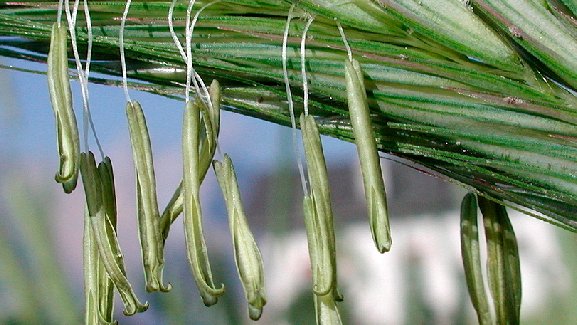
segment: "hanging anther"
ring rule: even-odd
[[[229,156],[225,154],[223,162],[213,161],[213,167],[219,184],[222,191],[227,208],[229,217],[229,226],[231,233],[236,267],[244,289],[245,295],[249,305],[249,316],[252,320],[256,320],[260,319],[264,305],[266,304],[264,284],[264,271],[262,258],[253,235],[248,225],[242,204],[236,176],[232,162]]]
[[[349,112],[361,167],[366,200],[368,205],[369,221],[373,239],[379,252],[382,253],[389,251],[392,243],[390,232],[390,228],[387,207],[386,193],[376,144],[370,119],[370,113],[368,105],[363,75],[360,65],[355,59],[345,61],[345,73]]]
[[[94,242],[96,243],[100,259],[104,265],[108,276],[118,291],[124,303],[124,315],[130,315],[147,310],[148,304],[144,304],[140,303],[133,290],[131,285],[128,281],[122,260],[122,256],[115,233],[111,229],[111,219],[108,213],[107,206],[111,206],[110,202],[106,202],[113,194],[104,192],[114,188],[113,182],[112,173],[107,171],[107,168],[97,169],[93,153],[91,152],[81,154],[80,166],[86,199],[87,211]]]
[[[155,177],[150,138],[143,111],[139,103],[133,100],[128,102],[126,108],[126,113],[128,118],[133,157],[136,173],[137,205],[137,211],[139,232],[143,263],[145,273],[146,287],[147,291],[169,291],[172,286],[163,284],[163,272],[164,260],[163,251],[164,247],[160,227],[160,216],[158,208]]]
[[[310,183],[310,194],[305,196],[303,204],[311,262],[311,266],[313,270],[313,292],[319,296],[331,295],[337,300],[342,300],[337,288],[336,251],[332,209],[326,164],[319,132],[313,116],[303,114],[300,118],[300,122],[303,138],[309,183]]]
[[[481,212],[482,212],[487,244],[487,266],[489,283],[489,287],[493,298],[494,308],[498,324],[516,325],[520,323],[520,309],[522,293],[521,282],[520,263],[516,238],[513,228],[511,224],[505,206],[483,197],[479,197],[478,201]]]
[[[220,84],[217,80],[213,80],[210,86],[209,92],[211,105],[202,105],[201,112],[202,130],[200,134],[200,146],[201,150],[199,164],[200,168],[199,173],[200,182],[202,183],[210,166],[216,150],[217,144],[217,140],[220,129],[220,112],[221,90]],[[160,225],[163,241],[168,237],[170,226],[183,211],[183,191],[181,182],[175,191],[169,202],[163,211]]]
[[[68,70],[67,33],[66,26],[53,23],[52,30],[50,48],[47,60],[47,76],[52,107],[55,116],[57,133],[57,141],[60,166],[55,178],[57,182],[62,184],[65,193],[70,193],[76,188],[79,168],[80,147],[77,123],[72,104],[72,97],[70,86]]]
[[[84,267],[85,312],[85,324],[118,324],[113,319],[114,289],[114,285],[106,272],[105,266],[100,257],[95,237],[91,227],[89,214],[87,208],[85,208],[84,219],[84,232],[83,245]]]
[[[224,285],[217,289],[213,281],[203,233],[202,222],[202,216],[199,193],[201,181],[200,175],[201,171],[201,167],[200,162],[205,160],[209,156],[209,152],[204,152],[200,146],[201,121],[200,117],[201,111],[201,106],[205,105],[198,96],[193,102],[187,101],[184,115],[182,143],[183,155],[183,184],[184,222],[185,238],[187,246],[187,254],[194,279],[200,292],[203,302],[207,306],[217,303],[218,297],[224,293]]]
[[[485,288],[481,264],[481,260],[478,225],[478,209],[476,197],[474,193],[468,193],[463,199],[461,205],[461,219],[460,223],[461,235],[461,253],[469,295],[477,314],[478,321],[480,325],[489,325],[493,324],[487,295]]]

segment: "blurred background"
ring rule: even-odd
[[[475,324],[476,320],[466,289],[460,256],[459,227],[459,206],[466,189],[388,159],[382,160],[390,208],[393,247],[390,253],[379,255],[373,245],[368,224],[361,177],[354,145],[323,137],[331,184],[337,242],[339,285],[346,300],[338,306],[345,324]],[[82,239],[84,199],[81,185],[70,195],[65,195],[53,179],[57,168],[56,135],[45,75],[0,69],[0,307],[0,324],[80,324],[83,320]],[[119,214],[118,236],[124,255],[129,278],[141,300],[151,303],[148,312],[129,317],[123,316],[119,298],[116,318],[120,324],[249,324],[246,303],[235,269],[225,207],[213,173],[209,171],[202,188],[202,202],[208,251],[216,282],[225,284],[227,292],[215,307],[204,307],[195,287],[186,258],[181,218],[175,222],[167,242],[165,280],[173,284],[172,292],[147,294],[144,289],[135,210],[135,183],[123,92],[120,88],[90,85],[91,109],[99,137],[114,166]],[[255,119],[225,112],[222,116],[220,147],[223,152],[229,153],[235,165],[249,222],[263,255],[265,265],[267,301],[260,324],[315,324],[309,260],[302,216],[302,191],[296,168],[290,129]],[[574,235],[522,214],[509,212],[518,237],[523,277],[522,324],[577,324],[577,254],[577,241]],[[166,204],[181,178],[180,133],[183,103],[132,90],[131,96],[143,105],[152,139],[160,209]],[[44,72],[44,65],[4,59],[1,63]],[[81,99],[77,95],[74,106],[80,113]],[[79,94],[78,82],[72,81],[73,93]]]

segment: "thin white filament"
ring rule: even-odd
[[[293,12],[295,5],[292,5],[289,10],[286,24],[283,37],[282,49],[281,56],[284,80],[291,122],[292,130],[292,140],[293,150],[297,158],[297,165],[301,181],[303,192],[308,196],[308,189],[307,191],[306,181],[302,159],[302,155],[299,149],[297,137],[297,131],[296,120],[294,110],[294,104],[288,75],[287,60],[287,49],[288,35],[290,26],[290,22],[293,17]]]
[[[185,46],[186,56],[185,60],[186,64],[186,81],[185,98],[188,103],[190,94],[191,86],[191,80],[194,84],[195,90],[198,95],[200,95],[200,89],[197,80],[194,75],[195,71],[192,65],[192,41],[193,27],[191,20],[192,9],[196,1],[197,0],[190,0],[189,5],[187,9],[186,15],[185,30]]]
[[[211,110],[213,108],[212,103],[209,92],[203,80],[197,72],[193,69],[192,69],[193,75],[200,85],[200,90],[195,81],[195,89],[198,95],[206,98],[206,102]],[[190,27],[190,32],[186,35],[190,34],[191,45],[192,47],[192,35],[198,19],[201,13],[208,7],[222,0],[215,0],[208,3],[199,9],[193,18]],[[192,68],[192,56],[192,55],[188,56],[187,67],[189,63]],[[201,88],[203,90],[204,94],[199,93]]]
[[[347,52],[349,61],[352,62],[353,58],[351,49],[346,37],[343,29],[342,26],[339,21],[336,21],[338,29],[342,39]]]
[[[300,52],[301,56],[301,70],[303,86],[303,106],[305,115],[309,115],[308,106],[309,97],[308,88],[308,82],[306,68],[306,42],[307,34],[308,30],[314,19],[314,17],[310,17],[307,21],[303,30],[301,42]]]
[[[69,0],[66,0],[64,4],[65,6],[65,10],[68,23],[68,27],[71,39],[71,43],[73,51],[73,55],[75,60],[81,91],[83,102],[83,143],[86,151],[90,150],[89,149],[88,140],[88,121],[87,117],[89,113],[88,102],[88,95],[87,88],[85,88],[84,83],[85,76],[81,61],[79,55],[77,43],[77,39],[75,29],[76,25],[77,11],[79,3],[79,0],[76,0],[73,7],[71,12],[70,4]]]
[[[194,69],[192,65],[192,36],[198,17],[203,10],[212,3],[207,4],[203,7],[194,15],[194,19],[191,19],[192,12],[192,8],[197,0],[191,0],[186,11],[186,25],[185,29],[186,55],[185,62],[186,60],[186,92],[185,96],[187,102],[189,99],[191,87],[190,82],[194,83],[194,90],[198,96],[205,99],[205,103],[211,107],[212,107],[206,85],[202,79]],[[202,87],[202,93],[200,92]]]
[[[191,20],[192,9],[195,3],[195,0],[191,0],[187,8],[185,27],[185,44],[186,50],[183,46],[175,32],[173,18],[176,0],[173,0],[169,9],[168,16],[168,20],[169,30],[175,45],[179,51],[186,65],[185,101],[188,102],[190,100],[191,82],[193,82],[196,94],[207,104],[211,111],[213,108],[212,101],[207,87],[200,75],[194,70],[192,59],[192,37],[196,23],[201,13],[208,7],[222,0],[217,0],[210,2],[199,9]],[[217,141],[216,144],[216,149],[219,156],[223,156]]]
[[[87,0],[83,0],[83,6],[86,19],[86,23],[88,39],[87,46],[87,54],[85,64],[85,75],[87,80],[88,80],[90,71],[91,57],[92,53],[93,37],[91,19],[90,13]]]
[[[186,50],[182,45],[174,30],[173,19],[174,9],[176,4],[176,0],[173,0],[169,9],[168,20],[169,30],[174,42],[182,57],[186,65],[186,76],[185,101],[188,102],[190,98],[191,78],[195,85],[195,89],[199,94],[199,88],[196,77],[191,77],[196,73],[192,66],[192,58],[191,51],[192,53],[191,45],[194,26],[191,22],[191,15],[192,9],[195,3],[195,0],[190,1],[187,10],[185,25],[185,44]],[[205,87],[204,82],[202,85]]]
[[[67,0],[64,3],[65,9],[71,41],[75,63],[76,63],[83,102],[83,142],[85,150],[89,151],[88,138],[89,127],[91,128],[101,155],[104,158],[104,154],[93,123],[90,111],[89,104],[88,82],[89,68],[91,57],[92,43],[91,20],[88,7],[86,1],[84,3],[84,9],[86,17],[86,22],[88,30],[88,48],[86,70],[83,69],[78,50],[77,38],[75,30],[79,4],[79,0],[76,0],[71,12],[70,2]]]
[[[57,12],[57,22],[59,28],[61,25],[62,16],[63,6],[63,0],[59,0]]]
[[[180,53],[182,58],[186,61],[186,54],[182,45],[179,39],[174,30],[173,16],[175,7],[177,0],[173,0],[169,9],[168,16],[168,24],[170,33],[173,39],[173,41]]]
[[[79,6],[79,0],[75,0],[73,9],[72,14],[72,21],[73,21],[75,25],[77,21],[78,8]]]
[[[125,95],[127,102],[130,102],[131,100],[128,90],[127,77],[127,70],[125,54],[124,43],[124,36],[125,26],[129,9],[131,4],[131,0],[127,0],[125,8],[122,17],[120,26],[119,37],[119,44],[121,60],[122,78],[122,83]]]
[[[200,14],[208,7],[221,0],[215,0],[203,6],[197,11],[189,25],[187,25],[186,33],[187,53],[186,63],[187,67],[187,85],[188,89],[186,95],[188,96],[190,89],[190,77],[194,83],[196,93],[199,98],[204,99],[210,110],[213,109],[212,101],[207,87],[203,80],[193,67],[192,56],[192,40],[193,32]],[[215,138],[217,154],[221,157],[223,156],[218,143],[218,138]],[[187,11],[187,24],[190,19],[190,16]]]
[[[210,100],[210,96],[206,85],[200,76],[195,70],[192,64],[192,37],[196,23],[201,13],[208,7],[222,0],[216,0],[209,3],[200,8],[192,18],[192,9],[195,3],[195,0],[190,1],[187,10],[185,26],[185,47],[183,47],[174,29],[174,21],[173,17],[176,4],[176,0],[173,0],[169,8],[168,17],[168,24],[170,33],[174,43],[181,55],[187,67],[187,76],[185,94],[185,100],[188,101],[191,88],[191,82],[194,84],[195,92],[200,96],[204,98],[206,103],[212,108],[212,104]]]
[[[87,45],[87,53],[85,63],[85,74],[84,85],[83,85],[86,89],[86,93],[88,97],[88,83],[90,72],[90,68],[92,52],[93,40],[92,26],[90,13],[88,5],[88,0],[84,0],[83,3],[84,12],[86,19],[87,34],[88,38]],[[104,159],[105,155],[101,144],[97,134],[90,110],[88,108],[88,114],[84,118],[84,128],[87,128],[86,123],[87,119],[91,129],[102,159]]]

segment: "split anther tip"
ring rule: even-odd
[[[130,306],[130,308],[126,307],[123,311],[123,314],[126,316],[131,316],[137,313],[143,312],[147,310],[149,308],[149,304],[150,303],[146,302],[143,304],[138,304],[135,306]]]

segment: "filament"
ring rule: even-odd
[[[127,79],[127,70],[125,53],[124,44],[124,34],[126,21],[129,9],[131,4],[131,0],[127,0],[125,8],[122,17],[120,26],[119,37],[119,44],[121,60],[122,78],[122,83],[125,95],[127,101],[130,102],[131,100],[128,90]]]
[[[303,86],[303,106],[305,115],[309,115],[308,106],[309,97],[308,88],[308,84],[306,68],[306,38],[308,30],[314,19],[314,17],[310,17],[307,21],[304,28],[301,41],[301,45],[300,49],[301,53],[301,70]]]
[[[74,58],[76,64],[83,102],[83,143],[86,151],[89,151],[88,136],[89,129],[91,129],[97,146],[102,158],[105,156],[93,122],[89,106],[88,77],[89,77],[93,37],[91,19],[87,2],[87,0],[84,0],[83,4],[87,29],[88,31],[88,45],[86,59],[86,65],[85,70],[83,69],[78,50],[77,37],[75,30],[76,26],[79,4],[79,0],[76,0],[71,11],[70,5],[70,1],[66,0],[64,3],[66,15],[68,23],[68,27],[70,34]]]
[[[286,24],[284,32],[281,56],[282,62],[284,80],[291,122],[292,130],[292,140],[293,150],[297,158],[297,165],[302,185],[303,193],[308,194],[308,190],[306,184],[306,179],[304,173],[304,168],[302,160],[302,155],[297,142],[297,131],[296,120],[294,110],[294,104],[288,75],[287,62],[287,45],[290,22],[293,17],[293,12],[295,5],[292,5],[289,10]]]
[[[63,0],[59,0],[57,12],[57,22],[59,28],[61,25],[62,16],[63,6]]]
[[[351,61],[353,60],[352,53],[350,46],[348,42],[341,24],[337,20],[337,26],[342,39],[347,52],[349,61],[353,62]]]

